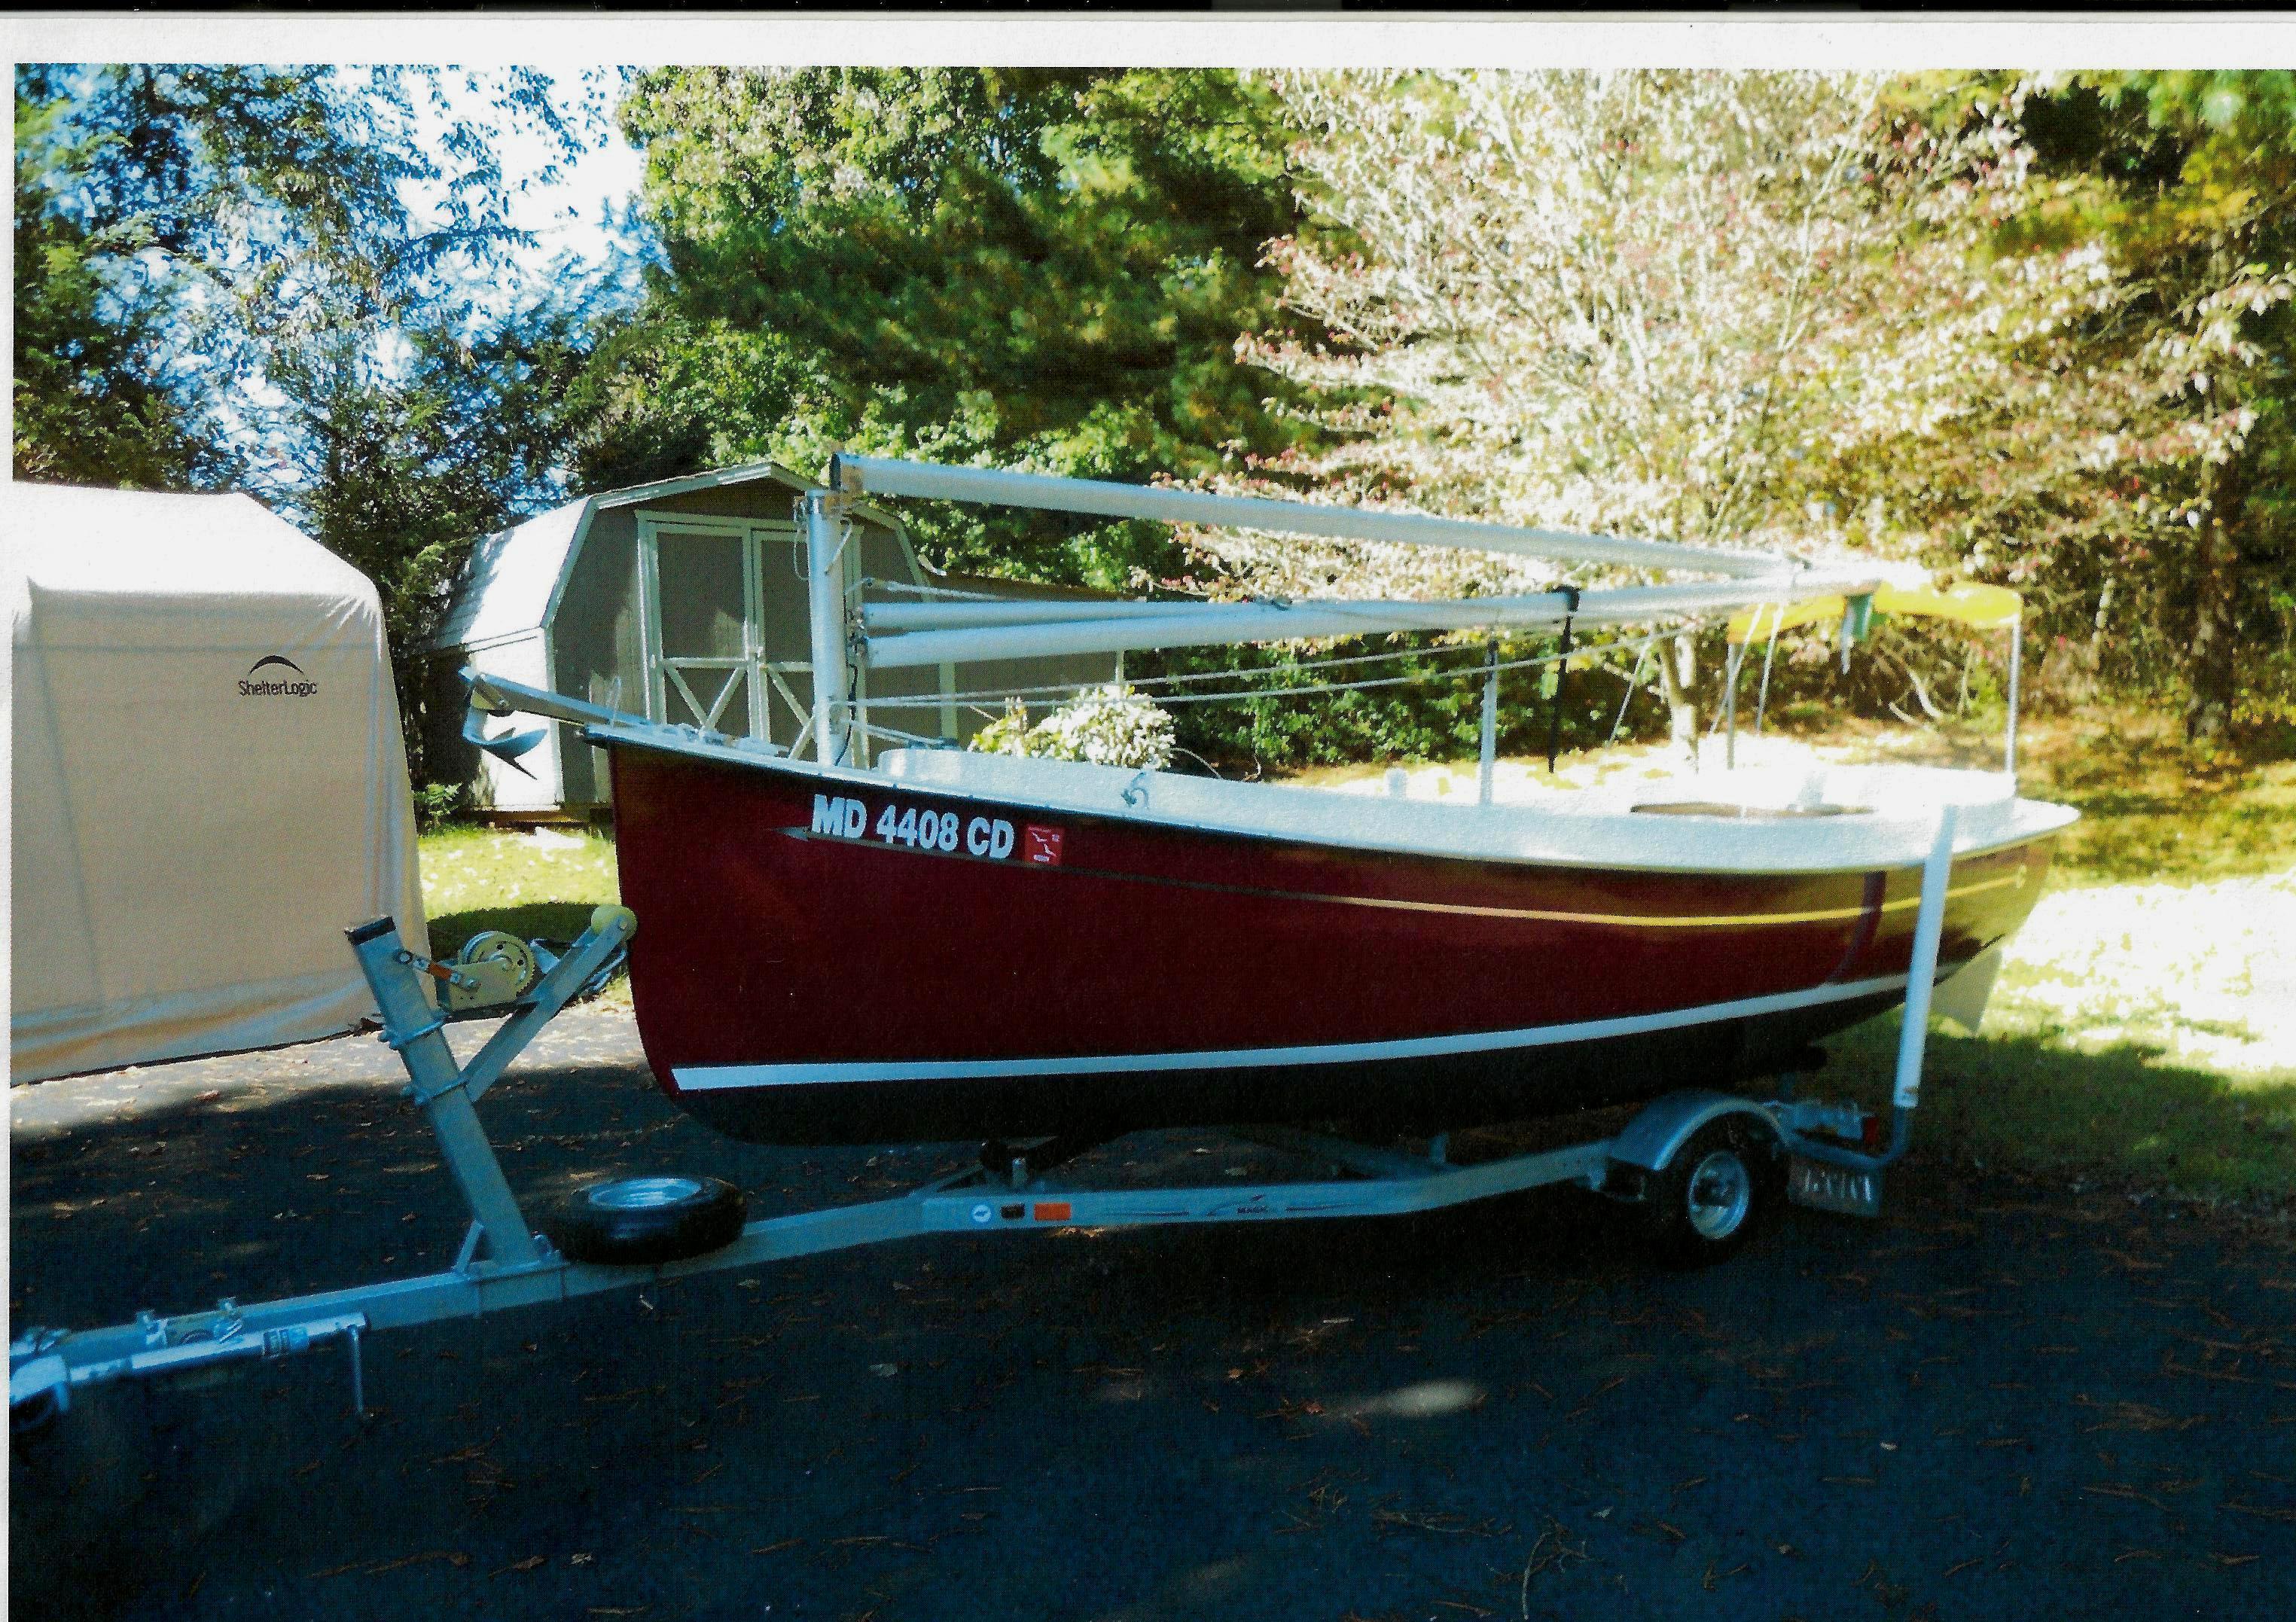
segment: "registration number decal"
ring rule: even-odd
[[[1013,856],[1017,839],[1015,825],[1008,820],[886,802],[873,822],[865,804],[858,799],[817,795],[814,796],[811,832],[848,840],[869,840],[922,851],[935,851],[1001,861]]]

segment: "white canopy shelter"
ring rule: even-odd
[[[375,588],[364,576],[246,496],[160,494],[16,484],[5,490],[5,586],[12,627],[12,1080],[313,1039],[354,1028],[373,1001],[342,938],[345,928],[389,913],[413,950],[426,951],[409,784],[383,623]]]

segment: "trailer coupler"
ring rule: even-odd
[[[78,1333],[36,1327],[12,1338],[9,1350],[12,1430],[34,1429],[68,1409],[74,1389],[118,1380],[184,1375],[241,1361],[277,1359],[340,1339],[348,1348],[355,1412],[365,1413],[361,1337],[406,1310],[406,1298],[430,1305],[425,1317],[453,1314],[493,1286],[559,1292],[555,1275],[564,1266],[529,1228],[473,1111],[474,1102],[559,1010],[611,972],[636,931],[636,919],[627,908],[598,907],[584,934],[509,1008],[509,1017],[467,1063],[457,1063],[442,1032],[447,1020],[422,991],[417,968],[430,966],[400,945],[395,923],[386,917],[346,931],[384,1020],[381,1036],[406,1065],[411,1094],[430,1120],[446,1161],[476,1220],[455,1269],[442,1276],[242,1307],[228,1297],[210,1310],[168,1316],[141,1311],[132,1323]]]
[[[70,1362],[62,1349],[67,1331],[34,1327],[11,1343],[10,1404],[12,1431],[33,1429],[69,1409],[72,1388],[128,1378],[154,1378],[186,1374],[234,1362],[275,1360],[340,1339],[347,1345],[355,1414],[365,1413],[361,1338],[369,1324],[365,1312],[323,1312],[298,1321],[258,1326],[249,1323],[228,1297],[211,1311],[163,1317],[145,1311],[135,1319],[143,1344],[100,1359]]]

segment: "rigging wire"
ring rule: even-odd
[[[928,586],[917,583],[865,576],[857,584],[863,588],[876,587],[938,598],[984,602],[1004,602],[1016,600],[994,594]]]
[[[1642,674],[1651,649],[1658,638],[1652,636],[1644,639],[1618,713],[1605,742],[1605,748],[1615,742],[1629,706],[1640,687]]]
[[[1493,664],[1480,659],[1472,664],[1397,676],[1302,685],[1244,688],[1206,693],[1142,694],[1161,706],[1293,697],[1486,677],[1491,673],[1544,667],[1572,659],[1585,659],[1599,657],[1595,651],[1582,647]],[[1106,683],[1047,684],[1029,688],[976,691],[944,695],[871,698],[871,708],[920,709],[962,703],[977,710],[984,704],[1016,703],[1025,709],[1057,709]],[[1413,656],[1424,650],[1301,663],[1287,667],[1243,667],[1176,679],[1203,680],[1283,669],[1308,669]],[[1637,651],[1636,673],[1654,642],[1678,633],[1677,627],[1652,633],[1634,642],[1604,644],[1601,651],[1632,647]],[[1068,696],[1046,699],[1021,699],[1021,692],[1059,692]]]
[[[1352,665],[1439,655],[1451,650],[1438,648],[1408,649],[1293,662],[1281,665],[1231,667],[1214,671],[1125,678],[1128,684],[1135,688],[1199,684],[1254,674],[1330,668]],[[951,695],[952,701],[963,702],[1033,693],[1075,693],[1080,685],[1071,681],[963,692]]]
[[[873,721],[857,721],[852,724],[853,729],[865,733],[872,738],[889,739],[910,745],[930,748],[944,747],[947,741],[939,737],[912,733],[883,725]]]
[[[1141,694],[1160,704],[1200,703],[1303,695],[1425,683],[1483,676],[1495,667],[1480,661],[1471,666],[1360,680],[1305,685],[1242,688],[1205,693]],[[984,689],[941,696],[931,695],[912,699],[872,699],[872,704],[905,708],[931,707],[946,702],[979,705],[1008,699],[1026,709],[1057,709],[1108,683],[1091,682],[1048,684],[1025,689]],[[1554,663],[1558,656],[1546,655],[1499,663],[1495,668],[1504,671]],[[1206,679],[1257,673],[1253,668],[1239,668],[1188,679]],[[1066,697],[1025,700],[1016,697],[1021,692],[1059,692]],[[1312,666],[1259,668],[1273,673],[1280,669],[1313,668]],[[1137,680],[1128,684],[1136,687],[1145,684]]]

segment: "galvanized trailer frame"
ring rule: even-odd
[[[1239,1136],[1354,1173],[1352,1176],[1242,1185],[1111,1189],[1070,1185],[1044,1164],[1058,1146],[1022,1143],[1003,1167],[980,1166],[930,1183],[904,1196],[750,1221],[726,1247],[678,1262],[612,1266],[570,1260],[529,1225],[476,1114],[475,1104],[541,1028],[624,948],[638,922],[627,909],[607,905],[467,1064],[457,1064],[420,975],[451,973],[406,950],[388,918],[348,931],[383,1019],[381,1038],[398,1052],[472,1219],[455,1264],[442,1273],[244,1305],[228,1297],[210,1309],[75,1331],[30,1328],[11,1338],[11,1421],[28,1428],[66,1410],[74,1390],[121,1380],[159,1378],[245,1360],[273,1359],[339,1341],[348,1348],[355,1412],[365,1410],[360,1350],[364,1335],[921,1235],[1390,1216],[1428,1211],[1538,1187],[1572,1184],[1630,1199],[1707,1124],[1729,1116],[1756,1123],[1795,1164],[1792,1194],[1802,1202],[1869,1214],[1879,1207],[1881,1171],[1906,1151],[1918,1087],[1953,842],[1955,814],[1947,807],[1924,867],[1888,1146],[1877,1154],[1853,1148],[1866,1120],[1853,1106],[1783,1097],[1765,1102],[1706,1090],[1671,1093],[1645,1106],[1616,1136],[1478,1164],[1451,1165],[1441,1135],[1421,1155],[1282,1126],[1237,1128]]]

